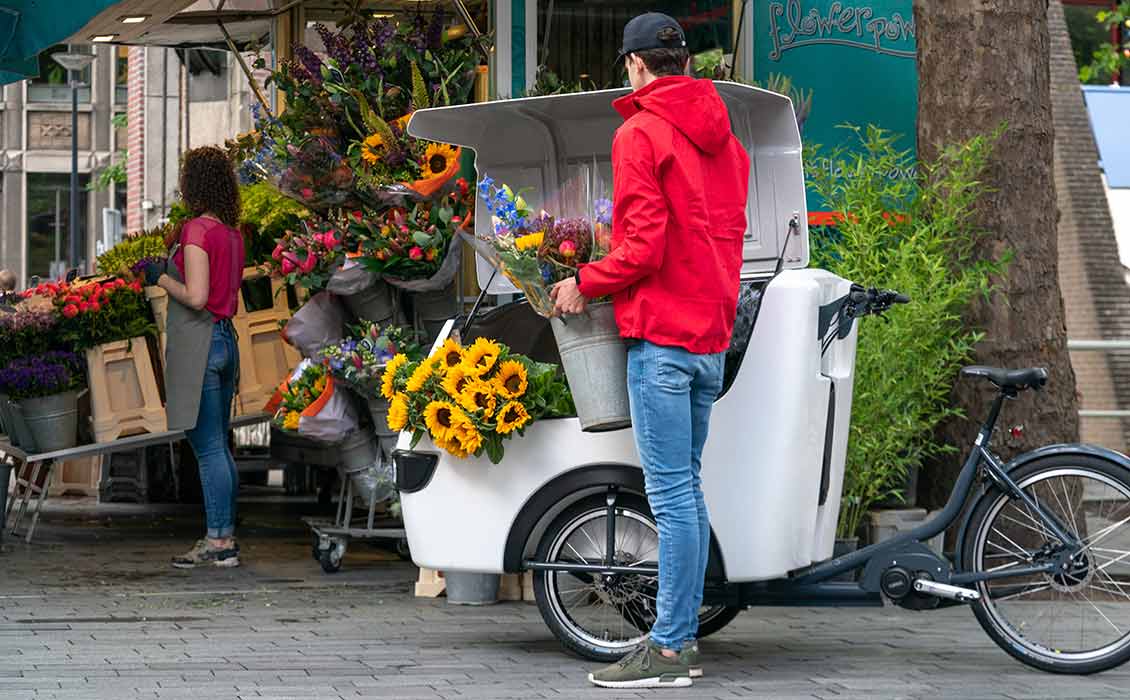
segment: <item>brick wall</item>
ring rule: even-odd
[[[1055,133],[1055,179],[1060,216],[1058,228],[1059,278],[1065,305],[1068,336],[1074,339],[1130,339],[1130,290],[1124,277],[1098,163],[1098,155],[1078,78],[1061,0],[1049,2],[1049,24],[1051,44],[1051,84]],[[1130,409],[1130,353],[1074,352],[1070,353],[1080,395],[1080,409]],[[1126,447],[1129,423],[1115,419],[1088,418],[1081,421],[1081,439],[1124,451]]]
[[[127,133],[127,197],[125,217],[125,232],[135,232],[142,228],[143,222],[142,201],[144,197],[145,146],[144,142],[145,124],[145,59],[146,51],[144,47],[131,47],[129,51],[128,64]]]

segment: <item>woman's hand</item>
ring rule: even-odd
[[[145,284],[148,286],[154,286],[158,284],[160,278],[164,273],[164,269],[161,264],[154,262],[148,262],[144,268],[144,274]]]

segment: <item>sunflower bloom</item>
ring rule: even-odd
[[[407,383],[406,388],[407,392],[412,393],[418,392],[423,388],[425,383],[433,376],[434,367],[430,359],[421,362],[413,371]]]
[[[392,398],[387,416],[387,424],[389,429],[393,431],[400,432],[404,430],[408,422],[408,400],[406,395],[402,393],[398,393]]]
[[[433,401],[426,406],[424,413],[425,424],[434,440],[449,441],[452,429],[456,424],[465,421],[465,417],[460,409],[448,401]]]
[[[526,367],[521,363],[514,360],[507,360],[501,364],[500,368],[493,381],[495,388],[500,395],[507,399],[516,399],[524,395],[528,388],[528,377]]]
[[[518,401],[510,401],[503,406],[499,411],[497,420],[496,429],[499,434],[508,434],[526,425],[531,419],[524,405]]]
[[[474,378],[468,374],[463,364],[458,364],[448,369],[443,377],[442,388],[453,398],[457,398],[462,394],[467,385]]]
[[[387,400],[391,400],[395,393],[395,379],[397,371],[408,362],[407,356],[403,354],[397,354],[386,364],[386,368],[382,378],[381,395]]]
[[[449,168],[458,155],[457,149],[447,144],[430,143],[427,148],[425,153],[421,175],[424,178],[434,177],[444,174]]]
[[[538,232],[525,235],[516,238],[514,242],[516,248],[520,251],[524,251],[538,248],[542,245],[544,238],[544,232]]]
[[[459,396],[459,403],[464,410],[471,412],[482,411],[484,416],[489,418],[493,416],[497,405],[497,400],[495,394],[495,387],[489,382],[479,380],[469,382]]]
[[[373,133],[366,138],[362,143],[361,154],[362,159],[370,165],[376,164],[380,159],[382,151],[385,145],[384,141],[379,134]]]
[[[438,352],[438,365],[441,371],[446,372],[462,363],[463,359],[463,349],[460,344],[453,339],[448,338]]]
[[[471,346],[465,350],[464,355],[463,367],[468,375],[481,378],[492,370],[501,352],[500,346],[495,342],[479,337]]]
[[[473,454],[481,449],[483,438],[481,434],[474,425],[469,422],[463,422],[454,428],[451,435],[450,441],[458,444],[462,452],[468,455]]]

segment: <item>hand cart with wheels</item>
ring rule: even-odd
[[[339,571],[350,541],[357,539],[392,540],[400,557],[408,557],[406,534],[400,521],[380,516],[380,508],[387,502],[387,497],[381,497],[382,491],[391,494],[392,486],[375,482],[369,469],[386,463],[372,431],[358,430],[333,443],[315,440],[281,430],[272,425],[271,454],[274,459],[291,464],[301,464],[316,468],[335,470],[340,482],[336,514],[333,518],[307,517],[302,519],[313,531],[312,555],[327,574]],[[365,510],[355,513],[357,500],[365,505]]]

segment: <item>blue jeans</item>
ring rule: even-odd
[[[204,377],[200,406],[196,426],[185,433],[198,462],[206,514],[207,538],[223,539],[233,536],[236,514],[239,476],[229,444],[231,410],[238,368],[238,351],[234,330],[229,320],[215,323]]]
[[[701,455],[707,436],[711,411],[722,385],[724,353],[699,355],[680,348],[660,346],[643,340],[628,348],[628,382],[633,429],[642,464],[648,500],[659,529],[659,582],[657,600],[657,618],[649,636],[653,642],[665,648],[678,650],[684,642],[696,639],[710,542],[710,524],[701,486]]]

